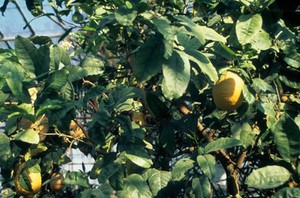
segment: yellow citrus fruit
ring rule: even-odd
[[[32,167],[27,168],[25,167],[26,163],[24,162],[18,166],[14,180],[17,193],[20,195],[27,197],[33,197],[33,195],[37,193],[41,188],[42,184],[42,179],[40,171],[39,172],[36,168],[36,166],[40,167],[37,165],[35,165]]]
[[[63,175],[59,173],[53,173],[51,177],[50,186],[50,188],[54,191],[60,191],[63,186],[64,180]]]
[[[213,95],[213,100],[216,106],[221,110],[231,112],[235,110],[242,104],[243,100],[243,96],[242,91],[244,86],[244,82],[242,78],[237,74],[233,72],[229,71],[227,71],[222,74],[220,78],[217,82],[213,87],[212,91]]]

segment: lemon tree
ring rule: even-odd
[[[287,3],[282,0],[233,0],[161,1],[157,0],[65,1],[51,1],[27,0],[27,8],[36,17],[60,17],[66,15],[73,17],[70,27],[57,43],[47,37],[38,35],[28,38],[17,36],[14,40],[14,49],[0,49],[0,121],[5,124],[0,139],[1,198],[18,195],[41,197],[227,197],[299,197],[300,113],[300,68],[299,5],[294,1]],[[59,188],[53,188],[54,174],[59,173],[62,166],[72,161],[66,154],[70,148],[77,148],[84,154],[95,159],[92,170],[87,170],[83,161],[81,171],[63,172],[63,183],[59,183]],[[90,120],[83,124],[78,121],[78,115],[89,115]],[[46,3],[55,10],[49,13],[42,8]],[[9,12],[6,7],[10,1],[5,1],[0,11]],[[226,176],[225,183],[219,183],[221,176]],[[91,184],[90,179],[97,179],[97,184]],[[33,173],[37,179],[30,179]],[[35,185],[30,181],[39,181]]]

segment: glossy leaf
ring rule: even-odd
[[[274,165],[270,165],[253,171],[246,179],[246,184],[250,187],[256,188],[259,189],[268,189],[278,187],[282,185],[290,179],[291,173],[285,168],[280,166]]]
[[[194,194],[196,198],[206,198],[211,196],[211,185],[208,178],[207,177],[202,175],[202,176],[194,178],[192,181],[192,186]]]
[[[300,145],[300,130],[298,126],[292,118],[286,113],[284,113],[280,118],[276,124],[275,127],[272,127],[272,131],[274,138],[275,143],[278,150],[280,154],[283,158],[284,160],[289,161],[297,157],[300,153],[299,149]]]
[[[283,188],[276,192],[277,193],[273,196],[271,197],[274,198],[300,198],[300,189],[298,188],[287,187]]]
[[[250,42],[252,47],[253,48],[257,50],[266,50],[270,48],[271,48],[272,44],[272,41],[269,34],[263,30],[260,30],[252,39]]]
[[[65,69],[61,69],[63,70],[59,70],[51,74],[51,75],[47,80],[43,91],[45,92],[58,91],[61,89],[68,83],[68,79],[69,71]]]
[[[186,52],[189,56],[188,58],[193,62],[197,64],[197,65],[201,71],[202,72],[209,77],[209,78],[214,84],[218,79],[218,74],[215,68],[212,64],[210,60],[202,53],[196,50],[187,50]]]
[[[298,53],[289,53],[289,55],[288,53],[284,59],[287,64],[295,68],[300,68],[300,54]]]
[[[260,14],[256,14],[254,15],[248,14],[250,15],[241,15],[238,20],[236,24],[236,33],[238,40],[241,45],[244,45],[251,42],[251,41],[257,33],[261,30],[262,26],[262,18]]]
[[[152,197],[152,194],[147,183],[143,178],[141,175],[135,174],[133,174],[124,179],[124,183],[123,190],[118,192],[117,191],[117,196],[121,198],[133,198],[131,197],[147,198]]]
[[[64,49],[64,48],[58,45],[55,44],[50,46],[50,61],[49,66],[51,71],[59,70],[60,69],[67,65],[70,65],[71,63],[69,56],[65,50]]]
[[[148,169],[142,176],[147,182],[154,197],[158,195],[161,190],[167,186],[172,177],[170,172],[158,170],[156,169]]]
[[[187,17],[183,16],[176,16],[176,19],[180,21],[181,24],[185,26],[187,30],[191,32],[195,38],[197,38],[202,45],[205,43],[205,35],[202,30],[200,26],[192,21],[192,20]]]
[[[216,173],[216,162],[215,157],[209,154],[204,154],[206,155],[198,155],[197,158],[197,163],[200,168],[203,172],[205,176],[209,178],[211,180],[213,179]]]
[[[178,51],[174,51],[172,57],[168,60],[166,64],[163,65],[163,76],[164,76],[162,84],[162,89],[163,93],[167,98],[171,99],[175,99],[181,97],[185,91],[189,83],[190,79],[190,65],[189,61],[187,57],[184,53]]]
[[[225,138],[219,138],[215,140],[214,141],[207,144],[204,149],[205,153],[208,153],[216,151],[223,149],[231,148],[232,147],[239,146],[243,143],[241,141],[234,138],[231,138],[227,137]]]
[[[28,143],[33,144],[38,144],[39,142],[39,137],[38,132],[33,130],[34,129],[27,129],[25,130],[20,132],[13,136],[15,140],[17,140]]]
[[[191,170],[194,167],[195,161],[188,158],[184,158],[180,160],[175,164],[175,165],[172,171],[172,180],[175,181],[179,181],[186,177],[187,177],[187,172]]]
[[[15,44],[16,52],[19,61],[28,73],[29,73],[30,77],[35,77],[35,72],[34,61],[37,49],[36,48],[31,41],[23,37],[19,36],[18,35],[15,39]]]
[[[214,29],[206,27],[207,26],[200,26],[202,31],[203,31],[206,40],[218,41],[224,43],[226,43],[226,38],[215,31]]]
[[[275,92],[274,88],[272,86],[262,79],[258,78],[254,78],[253,80],[252,78],[253,85],[255,88],[261,90],[265,92],[266,91]]]

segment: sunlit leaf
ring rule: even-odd
[[[153,196],[157,196],[157,195],[162,189],[166,187],[171,179],[171,173],[166,171],[163,171],[155,169],[148,169],[142,176],[144,177],[147,182],[153,195]]]
[[[152,197],[152,194],[147,183],[143,178],[141,175],[135,174],[133,174],[124,179],[123,190],[117,192],[118,197],[123,198],[133,198],[131,197],[147,198]]]
[[[204,154],[206,155],[198,155],[197,158],[197,163],[200,168],[203,172],[205,176],[209,178],[210,180],[213,179],[216,173],[216,162],[215,157],[209,154]]]
[[[225,138],[219,138],[207,144],[204,149],[205,153],[208,153],[216,151],[223,149],[231,148],[232,147],[239,146],[243,143],[241,141],[234,138],[231,138],[227,137]]]
[[[188,158],[184,158],[180,160],[175,164],[175,165],[172,171],[172,180],[175,181],[179,181],[186,177],[187,177],[187,172],[192,169],[195,165],[195,161]]]
[[[186,29],[192,33],[194,37],[198,39],[202,45],[205,43],[205,35],[202,30],[201,26],[198,25],[192,21],[192,20],[185,16],[176,16],[175,18],[180,21],[180,23],[186,27]]]
[[[32,129],[27,129],[25,130],[20,132],[13,136],[15,140],[17,140],[28,143],[33,144],[38,144],[39,142],[39,137],[38,132]]]
[[[209,78],[214,84],[218,79],[218,74],[215,68],[212,64],[211,62],[204,54],[197,50],[188,50],[186,51],[189,56],[188,58],[193,62],[195,62],[201,71],[202,72],[209,77]]]
[[[246,178],[246,182],[245,183],[250,187],[256,188],[259,189],[267,189],[274,188],[280,186],[286,182],[288,181],[291,176],[291,173],[285,168],[280,166],[274,165],[270,166],[268,166],[255,170]]]
[[[236,33],[238,40],[241,45],[244,45],[251,42],[251,41],[257,33],[261,30],[262,26],[262,18],[260,14],[256,14],[254,15],[250,14],[248,15],[241,15],[238,20],[236,24]]]
[[[300,198],[300,189],[298,188],[287,187],[283,188],[276,192],[277,193],[273,196],[271,197],[276,198]]]

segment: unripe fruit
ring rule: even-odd
[[[226,71],[226,72],[222,74],[220,78],[217,82],[213,87],[212,91],[213,95],[213,99],[216,106],[221,110],[231,112],[235,110],[242,104],[243,100],[243,96],[242,91],[243,91],[244,83],[243,79],[238,75],[235,73],[230,71]]]
[[[63,176],[61,175],[63,174],[57,173],[53,173],[51,177],[50,186],[51,190],[56,191],[60,191],[63,186],[64,180]]]
[[[284,103],[288,101],[288,96],[284,95],[282,96],[281,97],[281,101]]]
[[[41,174],[39,170],[40,169],[38,165],[37,164],[32,167],[26,168],[26,164],[24,161],[17,169],[16,174],[14,179],[16,190],[18,194],[30,198],[28,197],[32,197],[41,189],[42,183],[42,179]]]

